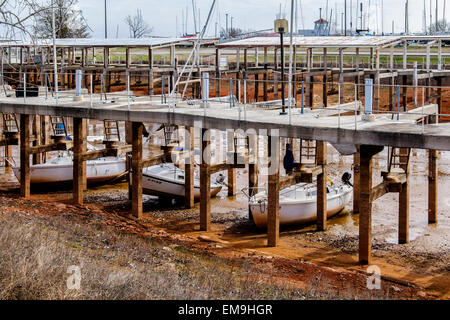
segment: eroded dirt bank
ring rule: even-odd
[[[450,198],[446,195],[450,184],[450,155],[444,152],[439,161],[439,223],[430,227],[427,223],[427,165],[424,151],[415,150],[411,165],[411,184],[410,243],[397,246],[398,194],[390,194],[376,201],[373,210],[373,264],[380,268],[382,279],[381,290],[367,290],[367,267],[359,266],[357,262],[358,238],[358,215],[351,214],[351,202],[346,210],[330,221],[327,232],[315,232],[315,226],[299,226],[281,229],[281,242],[279,248],[267,248],[265,230],[258,230],[248,218],[247,200],[241,192],[235,199],[227,198],[225,188],[212,203],[212,233],[198,232],[198,207],[191,210],[183,209],[182,204],[161,202],[149,196],[144,197],[145,220],[138,222],[129,216],[130,208],[127,199],[127,185],[123,183],[107,186],[90,188],[85,195],[86,206],[72,207],[70,190],[34,190],[31,200],[20,200],[14,192],[17,182],[10,170],[1,173],[1,188],[9,191],[0,195],[1,237],[23,223],[11,224],[10,220],[25,219],[29,227],[17,232],[28,235],[23,241],[24,246],[34,248],[42,239],[35,240],[32,236],[42,233],[42,229],[56,232],[63,242],[56,252],[67,259],[60,262],[60,269],[42,270],[42,277],[58,271],[62,278],[69,262],[88,260],[103,271],[98,273],[88,271],[90,283],[107,282],[101,288],[106,292],[116,292],[121,282],[107,281],[118,270],[134,280],[153,279],[177,279],[188,271],[190,283],[176,282],[176,290],[169,292],[157,292],[141,286],[130,286],[114,298],[176,298],[176,292],[185,292],[185,296],[191,298],[313,298],[352,299],[393,298],[448,299],[450,295]],[[351,172],[351,157],[341,157],[332,150],[328,156],[330,177],[336,182],[345,170]],[[95,298],[93,290],[65,296],[62,289],[49,295],[45,298]],[[375,161],[374,183],[380,182],[380,171],[386,168],[386,154],[380,154]],[[223,274],[231,274],[235,286],[228,286],[217,280]],[[244,187],[247,176],[246,170],[238,170],[239,190]],[[11,261],[10,270],[20,270],[21,259]],[[2,252],[7,256],[18,247],[13,243]],[[190,267],[201,262],[201,272]],[[198,293],[194,286],[203,287],[203,294]],[[202,277],[210,280],[200,286]],[[252,282],[258,285],[246,291]],[[23,291],[17,292],[18,298],[23,298]],[[260,183],[264,187],[265,180],[262,175]],[[174,268],[181,261],[182,268]]]

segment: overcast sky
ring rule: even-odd
[[[154,28],[153,36],[175,36],[177,31],[181,33],[182,10],[189,6],[188,31],[193,33],[192,0],[107,0],[108,10],[108,36],[112,38],[129,36],[128,29],[124,22],[125,17],[129,14],[134,15],[137,9],[141,9],[146,22]],[[289,12],[291,0],[217,0],[218,7],[213,16],[209,30],[209,35],[214,35],[216,22],[224,28],[226,12],[233,17],[233,25],[245,30],[259,30],[272,28],[275,16],[279,11],[280,3],[283,11]],[[79,6],[93,31],[92,37],[104,37],[104,0],[79,0]],[[391,32],[393,19],[395,22],[395,32],[403,32],[404,25],[405,0],[384,0],[384,32]],[[299,28],[302,28],[302,20],[306,29],[313,29],[313,22],[319,18],[319,8],[323,7],[324,16],[327,0],[301,0],[302,10],[299,14]],[[409,0],[410,6],[409,14],[410,32],[420,32],[423,28],[423,10],[424,0]],[[370,26],[375,32],[378,24],[378,30],[381,34],[382,29],[381,6],[382,0],[363,0],[364,6],[368,7],[369,2],[371,3],[370,18]],[[200,10],[201,23],[204,23],[211,4],[213,0],[195,0]],[[339,29],[341,22],[340,13],[344,12],[344,0],[329,0],[329,15],[331,10],[335,11],[337,5]],[[350,2],[353,2],[353,22],[355,18],[357,0],[347,0],[348,8],[348,17],[350,21]],[[442,19],[445,0],[439,0],[439,18]],[[429,24],[430,7],[430,0],[425,0],[427,7],[427,24]],[[431,0],[433,7],[433,22],[435,13],[435,0]],[[450,6],[446,10],[446,18],[450,20],[449,14]]]

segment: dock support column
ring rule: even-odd
[[[143,124],[139,122],[132,122],[132,215],[138,219],[142,218],[143,214],[143,202],[142,177],[142,173],[143,169],[142,164],[143,150],[142,152],[143,129]]]
[[[20,196],[27,199],[30,195],[30,163],[29,159],[30,137],[30,115],[21,114],[20,117]]]
[[[248,153],[250,158],[249,165],[249,188],[258,188],[258,135],[252,135],[248,137],[248,145],[249,151]]]
[[[185,206],[188,210],[194,207],[194,147],[194,128],[190,127],[185,127],[185,152],[188,152],[188,154],[185,158]]]
[[[316,141],[317,147],[317,165],[322,166],[322,172],[317,177],[317,231],[325,231],[327,228],[327,176],[326,172],[327,156],[327,142],[323,141]]]
[[[324,48],[323,51],[323,56],[324,70],[325,72],[323,76],[323,102],[324,108],[327,108],[328,106],[328,97],[327,78],[327,72],[328,68],[327,59],[327,48]]]
[[[210,160],[210,132],[206,129],[202,129],[201,142],[202,161],[200,167],[200,227],[200,231],[210,231],[211,217],[211,203],[210,201],[211,197],[210,174],[209,170]]]
[[[405,244],[409,242],[409,216],[410,200],[409,193],[410,189],[409,182],[407,179],[407,182],[403,184],[399,196],[399,231],[398,229],[399,235],[399,244]]]
[[[73,155],[73,203],[77,205],[83,205],[83,193],[85,188],[86,172],[86,165],[85,161],[82,161],[82,154],[86,152],[85,131],[86,133],[86,120],[81,118],[73,118],[73,132],[74,136]]]
[[[359,213],[360,211],[360,158],[359,145],[357,148],[358,150],[354,155],[353,173],[354,177],[353,188],[353,213]]]
[[[269,156],[270,160],[269,166],[268,189],[268,215],[267,220],[268,242],[268,247],[277,247],[279,240],[279,195],[280,187],[279,180],[280,176],[279,172],[280,154],[280,138],[277,136],[269,136],[268,143]]]
[[[216,49],[215,61],[216,65],[215,78],[215,97],[220,97],[220,49]]]
[[[372,160],[375,155],[383,150],[384,147],[362,145],[360,148],[360,205],[359,228],[359,260],[360,264],[371,264],[372,234],[372,198],[371,194],[372,190],[372,171],[373,167]]]
[[[227,171],[228,177],[227,175],[228,189],[228,197],[232,197],[236,196],[237,192],[237,169],[235,168],[229,168]],[[228,163],[236,164],[235,162],[237,157],[233,156],[237,154],[237,152],[235,142],[235,136],[234,131],[230,130],[228,131],[227,132],[227,145],[228,155],[229,157],[232,153],[233,154],[232,158],[228,159]]]
[[[36,139],[32,142],[33,146],[39,146],[41,142],[41,127],[40,116],[36,115],[35,115],[33,120],[32,123],[32,127],[33,135]],[[33,154],[32,157],[32,163],[35,164],[40,164],[41,162],[41,154]]]
[[[429,165],[428,182],[429,180],[428,187],[428,223],[431,224],[437,223],[438,203],[438,168],[437,164],[438,152],[437,150],[429,150],[429,160],[428,167]]]

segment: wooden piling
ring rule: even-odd
[[[399,244],[405,244],[409,242],[409,224],[410,198],[409,194],[410,188],[408,180],[407,182],[403,184],[399,195],[399,230],[398,228],[399,236]]]
[[[30,158],[29,154],[30,142],[30,115],[22,114],[20,116],[20,193],[21,197],[26,198],[30,197]]]
[[[74,139],[73,152],[73,203],[77,205],[83,205],[83,196],[85,185],[86,176],[85,161],[82,160],[82,155],[86,152],[85,131],[86,124],[86,120],[81,118],[73,118],[73,135]]]
[[[327,228],[327,176],[326,172],[327,156],[327,142],[321,141],[316,141],[317,151],[316,155],[317,159],[317,165],[322,166],[322,171],[317,177],[317,229],[320,231],[325,231]]]
[[[428,223],[431,224],[437,223],[438,203],[438,168],[437,164],[438,152],[437,150],[429,150],[428,153],[428,171],[429,169],[428,176]]]
[[[142,178],[142,173],[143,169],[142,164],[143,153],[142,149],[143,133],[143,124],[139,122],[132,122],[132,215],[139,219],[143,217],[143,201]]]
[[[357,147],[358,151],[354,154],[353,175],[353,213],[359,213],[360,211],[360,157],[359,146]]]
[[[202,129],[202,133],[201,137],[202,141],[201,146],[202,144],[201,152],[202,150],[202,161],[200,165],[200,231],[210,231],[211,221],[211,185],[209,169],[210,161],[210,132],[206,129]]]
[[[279,240],[279,198],[280,186],[279,182],[280,176],[279,170],[280,156],[280,137],[275,137],[269,136],[268,143],[269,156],[270,160],[269,168],[268,189],[268,212],[267,221],[268,243],[268,247],[277,247]]]
[[[185,127],[185,152],[189,153],[185,160],[185,208],[189,209],[194,207],[194,165],[195,167],[194,160],[194,148],[195,150],[194,141],[194,128],[190,127]]]
[[[372,235],[372,178],[373,166],[372,162],[373,156],[382,151],[384,147],[372,146],[364,146],[360,146],[360,205],[359,228],[359,262],[362,264],[371,264]]]
[[[228,175],[227,178],[228,196],[230,197],[234,197],[237,193],[237,172],[236,168],[229,167],[227,171]],[[237,159],[234,156],[237,152],[235,144],[235,136],[234,131],[230,130],[228,131],[227,132],[227,147],[228,155],[233,154],[233,158],[228,160],[230,165],[232,160],[233,164],[237,164],[233,162]]]

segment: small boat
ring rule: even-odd
[[[317,217],[317,188],[316,184],[305,183],[301,183],[287,188],[280,191],[279,206],[280,204],[279,217],[280,225],[288,225],[306,223],[315,221]],[[329,218],[337,214],[343,210],[352,197],[353,188],[350,183],[346,183],[339,185],[327,186],[327,217]],[[254,221],[258,228],[267,228],[268,200],[267,191],[263,191],[249,197],[249,208]]]
[[[30,183],[33,184],[56,183],[67,183],[73,181],[73,160],[71,156],[60,156],[50,160],[43,164],[34,165],[30,166]],[[98,158],[100,159],[86,161],[86,173],[88,183],[103,183],[118,180],[124,177],[127,174],[125,158],[106,157],[108,158]],[[20,167],[13,167],[14,175],[20,180]]]
[[[185,175],[184,171],[171,164],[166,163],[149,167],[143,169],[143,191],[145,194],[163,197],[176,198],[185,198]],[[219,183],[223,176],[219,176],[217,182],[211,182],[211,197],[215,196],[222,190],[222,185]],[[194,178],[194,198],[199,201],[200,198],[200,180],[197,174]]]

